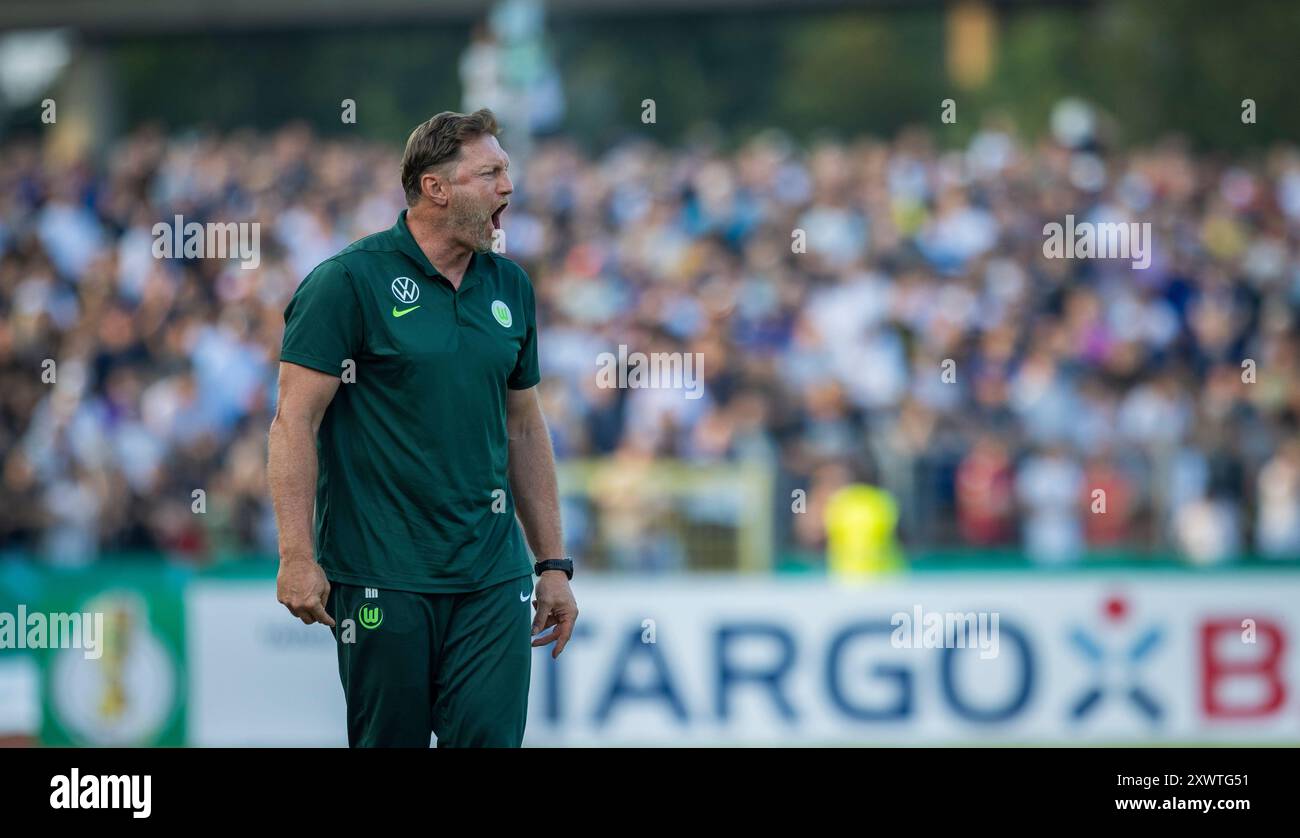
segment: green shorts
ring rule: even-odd
[[[334,621],[340,675],[347,705],[348,740],[351,747],[428,747],[434,733],[439,747],[520,747],[524,734],[531,667],[532,576],[525,576],[478,591],[462,593],[426,594],[332,583],[326,609]]]

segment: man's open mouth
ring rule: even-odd
[[[501,218],[508,205],[508,202],[501,205],[491,216],[491,222],[494,229],[501,229]]]

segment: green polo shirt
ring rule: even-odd
[[[313,269],[287,304],[281,360],[343,378],[323,418],[317,439],[319,470],[316,499],[316,552],[329,580],[339,583],[429,593],[472,591],[532,573],[525,542],[519,530],[507,476],[506,390],[531,388],[539,382],[534,292],[527,274],[513,262],[493,253],[473,254],[459,289],[437,272],[411,236],[403,210],[393,228],[359,240]]]

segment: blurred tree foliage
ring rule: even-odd
[[[595,148],[632,134],[676,142],[705,126],[729,143],[775,125],[802,139],[825,135],[892,134],[905,123],[929,124],[943,143],[963,142],[988,113],[1008,114],[1027,136],[1043,132],[1053,103],[1070,94],[1092,101],[1113,117],[1124,142],[1141,142],[1176,131],[1203,146],[1237,149],[1300,137],[1300,111],[1289,102],[1300,68],[1300,4],[1269,0],[1102,0],[1072,3],[996,3],[999,36],[994,72],[977,91],[958,91],[946,77],[944,4],[810,11],[755,10],[751,13],[633,14],[553,18],[549,23],[552,48],[565,82],[568,132]],[[109,45],[120,84],[125,125],[156,119],[174,128],[192,125],[269,127],[302,118],[329,135],[354,132],[400,144],[412,125],[436,111],[461,106],[458,60],[469,39],[471,20],[463,25],[214,35],[120,40]],[[940,101],[950,96],[958,101],[957,125],[940,124]],[[340,123],[340,100],[357,100],[358,125]],[[1241,99],[1257,101],[1258,124],[1241,124]],[[649,97],[656,102],[657,124],[641,123],[641,102]]]
[[[122,42],[112,45],[126,125],[157,121],[170,128],[207,127],[230,129],[241,127],[271,128],[301,119],[327,134],[355,133],[402,143],[413,125],[438,111],[457,108],[461,102],[458,62],[468,37],[468,26],[463,32],[445,29],[341,31],[190,36]],[[356,101],[356,125],[342,123],[342,100]]]

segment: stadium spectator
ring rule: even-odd
[[[1251,545],[1270,557],[1300,557],[1300,458],[1294,442],[1300,405],[1300,150],[1283,147],[1256,161],[1197,157],[1177,141],[1128,150],[1023,140],[991,124],[961,150],[937,150],[922,131],[801,149],[777,133],[761,134],[733,153],[699,143],[671,150],[633,140],[591,157],[561,139],[537,144],[507,220],[507,254],[525,264],[537,286],[547,407],[561,458],[616,457],[626,471],[604,477],[603,494],[574,518],[589,532],[622,533],[628,542],[609,559],[617,567],[680,567],[682,546],[660,535],[627,479],[650,457],[709,463],[754,459],[779,469],[778,485],[808,486],[819,504],[828,487],[808,482],[835,463],[870,462],[899,507],[905,547],[1020,542],[1042,561],[1071,561],[1088,546],[1175,547],[1197,561],[1222,560]],[[100,164],[60,165],[30,141],[0,145],[0,531],[4,551],[75,565],[103,551],[157,551],[196,562],[233,552],[275,553],[262,467],[284,304],[309,268],[350,241],[390,225],[404,203],[394,182],[397,148],[321,139],[295,124],[266,137],[249,131],[168,135],[147,127],[120,140]],[[1126,260],[1045,259],[1042,228],[1066,216],[1151,222],[1152,266],[1134,271]],[[597,356],[625,344],[633,351],[702,352],[706,390],[698,400],[667,390],[611,390],[593,386]],[[232,260],[153,258],[154,223],[189,220],[261,223],[261,259],[254,269]],[[811,517],[780,528],[790,546],[824,546]],[[1086,514],[1095,488],[1106,490],[1106,517]],[[206,514],[193,515],[194,491],[205,492]]]

